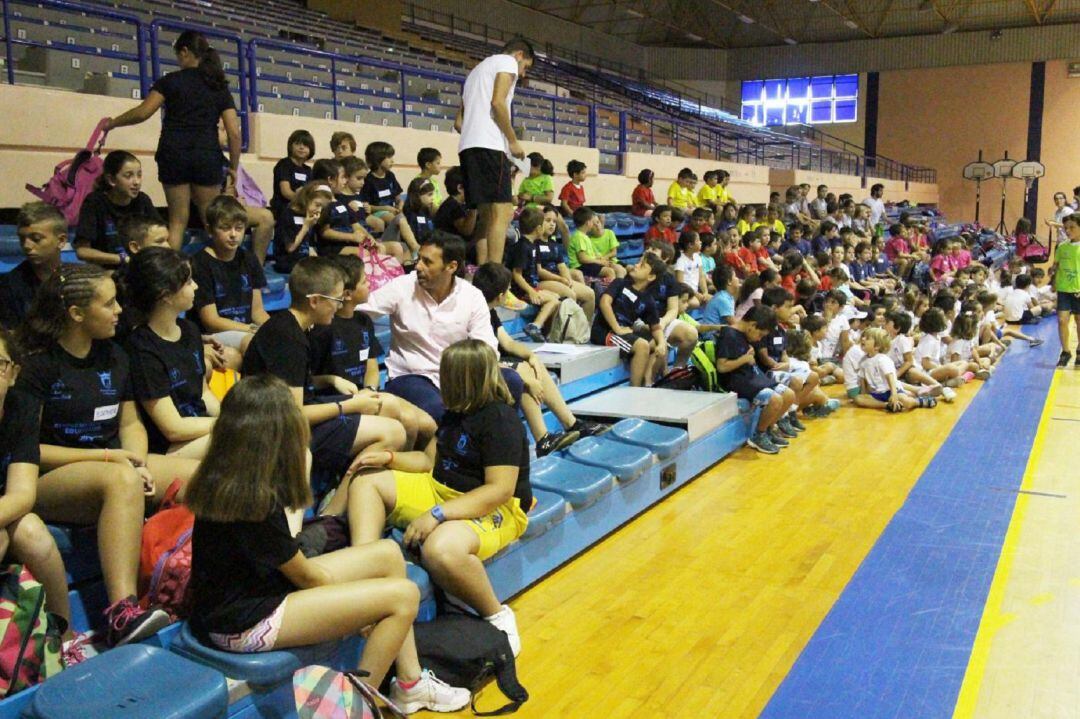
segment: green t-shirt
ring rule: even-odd
[[[590,238],[593,246],[598,254],[602,256],[613,250],[618,249],[619,243],[613,231],[609,229],[605,229],[599,238]],[[617,261],[616,257],[611,259]]]
[[[1057,270],[1056,274],[1055,287],[1057,291],[1068,293],[1080,293],[1080,243],[1069,242],[1057,245],[1056,254]]]
[[[578,253],[583,251],[587,254],[594,257],[601,254],[597,251],[593,243],[593,239],[588,236],[579,230],[575,230],[570,237],[568,249],[569,261],[569,269],[577,269],[582,265],[578,257]]]
[[[539,195],[543,195],[549,192],[553,192],[553,180],[552,176],[542,174],[535,177],[528,177],[521,181],[517,194],[526,193],[533,197]],[[535,202],[528,202],[527,207],[535,207],[540,206]]]
[[[427,178],[427,181],[431,183],[434,188],[432,208],[432,213],[439,208],[445,196],[445,192],[441,183],[437,177],[433,176]]]

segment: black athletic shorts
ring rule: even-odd
[[[511,174],[511,162],[504,152],[485,148],[470,148],[459,152],[460,166],[465,179],[464,186],[467,206],[474,207],[484,204],[499,203],[510,203],[512,199]]]
[[[1071,293],[1058,291],[1057,296],[1057,310],[1060,312],[1068,312],[1072,314],[1080,314],[1080,293]]]
[[[206,187],[222,187],[225,175],[221,150],[185,150],[167,145],[161,145],[154,156],[158,166],[158,177],[160,182],[167,186],[191,184]]]

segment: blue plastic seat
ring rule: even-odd
[[[685,450],[689,444],[688,435],[685,430],[658,424],[638,418],[627,418],[613,425],[610,435],[618,440],[647,448],[661,460],[665,460]]]
[[[227,677],[263,687],[271,687],[291,680],[294,672],[300,667],[319,662],[318,658],[334,655],[339,642],[332,642],[306,647],[255,653],[234,653],[210,647],[200,642],[193,633],[188,623],[184,622],[171,647],[171,651],[193,661],[216,670]],[[111,651],[107,656],[113,656]]]
[[[530,483],[536,489],[541,489],[556,493],[564,498],[577,510],[591,505],[613,488],[615,481],[614,476],[604,468],[577,463],[553,455],[549,455],[534,461],[530,467]]]
[[[6,234],[0,236],[0,256],[18,258],[20,262],[24,256],[21,247],[21,243],[16,235],[10,235]]]
[[[57,675],[41,685],[34,696],[27,715],[36,719],[158,719],[162,717],[173,719],[216,719],[224,716],[228,708],[228,691],[225,677],[220,673],[159,648],[142,645],[126,645],[94,657]]]
[[[562,452],[564,456],[580,463],[607,469],[621,482],[626,483],[635,480],[652,465],[654,457],[650,451],[642,447],[627,444],[603,436],[586,438],[577,442]]]
[[[536,489],[533,493],[535,501],[533,508],[528,513],[529,523],[522,538],[531,538],[541,535],[562,519],[569,509],[567,501],[559,495],[545,490]]]

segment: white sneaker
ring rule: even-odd
[[[956,397],[956,393],[953,389],[946,387],[942,387],[941,395],[944,401],[948,403],[952,403]]]
[[[484,618],[497,628],[507,634],[512,653],[515,658],[518,656],[521,650],[521,640],[516,623],[516,619],[513,611],[508,605],[503,605],[501,610],[495,614]]]
[[[404,714],[412,714],[423,709],[438,712],[455,712],[467,706],[471,697],[469,690],[464,688],[452,687],[438,678],[428,670],[423,670],[417,683],[407,690],[402,688],[396,678],[391,681],[390,699]]]

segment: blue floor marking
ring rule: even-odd
[[[952,715],[1053,374],[1054,352],[1019,346],[1014,345],[993,378],[982,387],[858,569],[762,713],[764,719],[852,718],[941,719]],[[1049,339],[1056,327],[1045,321],[1031,333]]]

